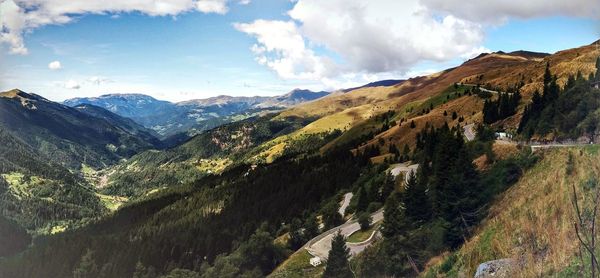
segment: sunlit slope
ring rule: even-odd
[[[578,257],[578,242],[573,224],[576,220],[572,200],[574,185],[578,198],[578,202],[582,211],[590,211],[594,192],[600,173],[600,158],[597,145],[583,148],[566,148],[549,150],[542,155],[542,159],[536,166],[524,173],[523,177],[513,186],[499,197],[491,207],[489,215],[475,232],[473,237],[456,252],[456,261],[449,273],[462,273],[472,277],[479,264],[487,261],[508,258],[515,259],[523,265],[518,271],[521,277],[545,277],[554,276],[560,273],[559,277],[572,277],[580,261]],[[434,266],[429,272],[437,272],[438,267]],[[568,162],[570,154],[573,159],[573,163]]]

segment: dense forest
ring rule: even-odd
[[[152,150],[141,153],[133,157],[126,163],[114,168],[115,172],[110,178],[108,187],[103,190],[103,193],[124,196],[140,196],[152,189],[192,183],[211,173],[199,171],[197,165],[201,159],[218,158],[226,158],[232,161],[236,161],[240,164],[245,163],[252,154],[247,153],[262,143],[273,138],[290,133],[307,124],[310,120],[289,118],[284,120],[273,120],[274,115],[267,115],[224,125],[195,136],[179,146],[159,152]]]
[[[533,154],[530,149],[517,144],[511,145],[516,154],[496,160],[494,148],[496,122],[519,115],[521,96],[517,87],[498,94],[454,83],[453,87],[403,113],[391,110],[373,116],[349,130],[330,129],[326,132],[307,134],[296,132],[316,119],[312,118],[279,118],[274,114],[251,118],[217,127],[197,135],[172,148],[156,150],[164,145],[149,131],[127,119],[117,118],[100,108],[81,106],[76,109],[59,106],[40,107],[62,116],[49,120],[10,97],[0,103],[0,109],[20,111],[0,122],[0,245],[0,277],[264,277],[314,237],[353,218],[359,221],[362,230],[368,230],[373,212],[383,211],[380,239],[351,260],[342,235],[336,235],[324,277],[351,276],[350,272],[360,277],[410,277],[418,275],[432,258],[446,252],[453,253],[475,233],[475,228],[487,215],[491,202],[520,178],[543,154]],[[590,81],[600,80],[600,57],[597,62],[598,74],[585,77],[581,74],[571,76],[562,88],[547,63],[542,88],[526,106],[517,133],[526,140],[593,138],[600,129],[600,90],[591,88]],[[483,98],[483,123],[478,126],[476,138],[467,142],[463,133],[464,113],[450,110],[441,112],[454,101],[465,101],[474,93]],[[81,170],[83,164],[99,168],[113,164],[124,158],[129,158],[98,173],[110,176],[103,186],[94,187]],[[375,136],[406,124],[410,126],[411,140],[398,147],[393,137]],[[418,170],[409,176],[397,179],[390,174],[391,162],[418,164]],[[110,214],[101,197],[128,196],[129,202]],[[429,113],[451,119],[459,125],[433,124],[425,119],[404,119],[405,115],[425,118]],[[354,197],[343,215],[339,212],[341,196],[351,191]],[[34,120],[28,129],[16,129],[20,120],[28,117]],[[100,121],[100,128],[86,127],[91,121]],[[374,158],[386,152],[390,155],[376,163]],[[451,269],[454,262],[450,261],[440,271]],[[282,146],[279,153],[269,153],[275,146]],[[88,138],[96,139],[89,144],[82,144]],[[365,145],[376,137],[376,144]]]
[[[73,174],[67,169],[44,156],[38,154],[24,142],[16,138],[0,127],[0,152],[2,156],[0,160],[0,215],[15,221],[21,226],[29,230],[34,231],[42,229],[47,230],[56,225],[74,225],[83,220],[96,217],[102,214],[104,209],[99,200],[91,189],[82,178]]]
[[[592,141],[591,137],[598,132],[600,117],[600,91],[591,87],[589,82],[600,79],[600,57],[596,65],[598,74],[592,74],[586,80],[580,73],[575,76],[570,76],[562,89],[558,86],[556,76],[552,75],[547,66],[544,76],[544,84],[542,92],[535,92],[529,105],[525,108],[522,119],[518,128],[518,132],[526,139],[530,139],[536,136],[543,138],[549,138],[558,140],[571,139],[576,139],[582,136],[587,136]]]
[[[347,150],[323,156],[315,156],[298,159],[285,159],[266,166],[260,166],[253,170],[247,166],[238,166],[218,176],[208,176],[191,185],[173,188],[126,206],[112,216],[86,227],[49,237],[39,237],[33,247],[19,257],[0,262],[0,277],[36,277],[42,275],[49,277],[63,277],[84,273],[90,277],[131,277],[136,268],[159,274],[164,274],[181,268],[203,273],[208,277],[218,277],[213,274],[224,264],[234,267],[236,275],[246,272],[267,274],[277,265],[280,249],[269,245],[264,248],[272,251],[263,254],[245,245],[254,243],[258,244],[275,235],[283,223],[315,213],[340,190],[351,186],[367,162],[359,157],[353,157]]]
[[[472,235],[472,229],[486,214],[487,204],[500,192],[516,181],[524,170],[535,162],[536,158],[525,152],[516,158],[496,163],[491,169],[480,173],[472,163],[473,157],[488,148],[491,142],[479,142],[465,143],[459,128],[451,128],[445,125],[439,128],[430,127],[416,135],[417,147],[414,154],[420,166],[416,174],[411,176],[407,184],[398,190],[393,191],[385,201],[382,234],[384,239],[358,257],[354,262],[359,277],[376,277],[388,275],[398,277],[415,276],[416,271],[422,270],[426,262],[432,257],[446,250],[453,250]]]

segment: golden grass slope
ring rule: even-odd
[[[597,146],[590,147],[553,149],[545,152],[541,161],[531,169],[527,171],[519,181],[499,197],[497,201],[492,205],[488,216],[476,231],[474,236],[457,251],[457,260],[449,276],[462,275],[472,277],[478,265],[487,261],[505,258],[512,258],[522,262],[523,266],[518,272],[519,277],[568,277],[579,262],[577,255],[579,246],[573,226],[575,214],[571,201],[573,184],[577,189],[580,205],[589,210],[593,191],[589,187],[589,180],[596,180],[600,174],[600,157]],[[572,174],[568,175],[566,170],[569,153],[573,155],[574,161]],[[437,273],[434,266],[430,272],[440,277],[448,276]]]
[[[359,135],[366,130],[373,129],[369,121],[374,117],[392,109],[410,122],[414,120],[417,125],[417,129],[410,129],[406,126],[395,127],[379,135],[368,144],[373,144],[381,138],[400,147],[404,144],[413,145],[416,133],[428,122],[439,127],[445,121],[455,126],[457,122],[442,116],[444,110],[450,115],[454,111],[464,118],[466,123],[481,122],[481,109],[483,101],[475,96],[463,97],[448,102],[425,115],[418,115],[404,112],[409,108],[414,108],[443,93],[455,83],[476,83],[488,88],[497,88],[503,90],[521,82],[526,84],[522,89],[523,101],[519,112],[501,123],[506,129],[515,129],[520,121],[522,110],[534,91],[541,88],[541,82],[547,62],[551,65],[551,71],[559,77],[559,83],[564,84],[569,75],[574,75],[580,72],[586,77],[594,71],[595,60],[600,54],[600,49],[595,45],[588,45],[577,48],[561,51],[546,57],[527,52],[503,53],[495,53],[483,55],[468,61],[457,67],[427,76],[413,78],[393,86],[387,86],[360,88],[346,93],[340,91],[315,101],[305,103],[282,112],[277,118],[293,117],[316,118],[318,119],[293,134],[273,140],[278,144],[269,143],[272,147],[268,148],[261,155],[272,159],[277,157],[281,152],[285,143],[302,135],[327,132],[337,129],[349,132],[341,141],[347,141],[351,135]],[[335,146],[338,142],[333,142],[325,147],[323,151]],[[388,143],[381,148],[386,149]]]

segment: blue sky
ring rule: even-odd
[[[431,17],[392,22],[389,28],[398,27],[388,33],[386,26],[362,26],[344,19],[348,10],[332,11],[332,16],[324,22],[319,13],[332,7],[317,7],[315,3],[268,0],[255,1],[248,3],[226,2],[227,12],[209,12],[186,8],[168,15],[155,15],[158,11],[133,7],[109,7],[100,15],[97,8],[79,7],[76,13],[68,13],[68,22],[49,24],[26,22],[21,25],[4,22],[4,26],[20,26],[19,30],[8,35],[21,36],[26,53],[12,53],[18,47],[10,43],[0,43],[0,90],[19,88],[58,101],[74,97],[95,96],[106,93],[145,93],[160,99],[177,101],[222,95],[279,95],[298,87],[329,90],[389,78],[403,78],[430,73],[460,64],[464,60],[482,51],[512,51],[522,49],[549,53],[590,43],[599,39],[598,20],[588,16],[551,14],[527,17],[506,15],[494,22],[471,21],[462,19],[451,12],[432,9]],[[369,6],[363,15],[367,23],[381,13],[383,20],[387,14]],[[60,62],[60,68],[49,69],[49,63]],[[411,2],[406,4],[422,10],[422,4]],[[436,43],[439,36],[457,32]],[[382,31],[376,36],[370,37],[374,31]],[[20,14],[29,12],[21,6]],[[349,31],[343,24],[353,27]]]

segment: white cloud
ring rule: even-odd
[[[314,43],[324,46],[338,54],[347,62],[350,70],[364,70],[369,72],[405,71],[418,62],[424,60],[442,61],[451,59],[471,51],[482,43],[484,37],[482,25],[459,19],[451,15],[438,19],[429,11],[418,3],[418,0],[394,1],[377,0],[366,2],[358,0],[334,0],[330,1],[308,0],[300,0],[288,14],[300,23],[303,34]]]
[[[211,13],[224,14],[228,12],[227,1],[225,0],[198,0],[196,3],[197,9],[202,12],[207,13]]]
[[[238,3],[238,4],[243,5],[247,5],[251,3],[251,0],[240,0]]]
[[[51,70],[57,70],[62,69],[62,65],[61,65],[60,61],[54,61],[48,64],[48,68]]]
[[[308,48],[295,23],[291,21],[279,21],[257,20],[251,23],[237,23],[233,25],[238,30],[256,37],[258,44],[253,45],[252,50],[256,56],[257,62],[274,70],[280,76],[285,79],[316,79],[333,74],[335,71],[335,66],[332,60],[326,57],[316,55],[313,50]]]
[[[224,14],[228,12],[227,4],[228,0],[123,0],[115,1],[95,0],[75,1],[53,0],[0,0],[0,44],[5,44],[9,46],[9,53],[26,55],[28,51],[23,41],[23,33],[30,31],[45,25],[56,24],[65,24],[71,22],[75,16],[83,14],[97,14],[138,12],[152,16],[174,16],[182,13],[196,10],[205,13],[213,13]]]
[[[89,78],[88,77],[87,82],[88,82],[97,86],[101,85],[101,84],[113,82],[114,81],[110,79],[105,77],[99,76],[93,76]]]
[[[68,89],[80,89],[81,87],[79,83],[75,80],[71,79],[64,83],[64,87]]]
[[[535,0],[518,2],[506,0],[472,1],[448,0],[405,0],[399,1],[377,0],[297,0],[288,14],[291,20],[285,21],[258,20],[244,24],[234,24],[237,29],[255,37],[258,43],[251,48],[258,62],[274,70],[280,77],[290,79],[309,79],[319,81],[328,87],[370,81],[372,76],[406,76],[418,63],[430,61],[434,63],[473,58],[481,53],[492,52],[483,46],[486,29],[493,25],[502,24],[508,17],[527,18],[561,15],[568,16],[600,18],[600,1],[582,0]]]
[[[257,39],[257,43],[252,49],[256,56],[258,62],[267,66],[284,78],[300,78],[317,80],[332,84],[333,79],[349,80],[348,76],[352,75],[351,81],[358,76],[361,81],[370,81],[365,74],[380,73],[388,73],[403,74],[417,63],[424,60],[445,61],[469,54],[480,48],[484,38],[482,25],[460,19],[450,15],[438,18],[415,0],[395,1],[376,0],[367,2],[359,0],[299,0],[289,14],[293,21],[277,21],[257,20],[251,23],[234,25],[237,29],[253,36]],[[315,48],[322,47],[338,55],[336,61],[328,56],[316,54]]]
[[[600,19],[600,1],[594,0],[530,0],[522,1],[500,0],[473,1],[453,0],[421,0],[422,4],[433,10],[445,12],[452,14],[455,16],[480,22],[494,24],[502,23],[510,18],[528,19],[532,18],[552,16],[567,16]]]

